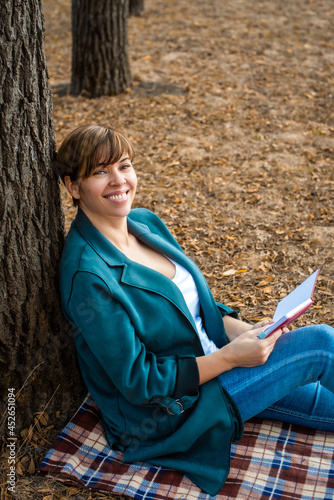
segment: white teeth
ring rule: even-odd
[[[122,193],[122,194],[117,195],[113,195],[106,197],[109,199],[118,200],[125,199],[126,197],[126,193]]]

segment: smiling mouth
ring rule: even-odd
[[[117,200],[123,200],[127,198],[128,192],[125,192],[120,194],[110,195],[105,197],[106,199]]]

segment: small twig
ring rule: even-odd
[[[27,384],[27,383],[29,379],[32,375],[44,362],[45,361],[41,361],[28,375],[22,386],[16,394],[16,398],[18,397]]]
[[[60,386],[60,384],[58,384],[58,385],[48,402],[46,404],[42,411],[40,416],[43,415],[46,409],[52,400],[58,390]],[[29,435],[28,433],[28,436],[24,438],[18,451],[18,453],[19,453],[21,449],[26,443],[27,438]],[[36,426],[36,423],[34,423],[32,427],[32,430],[34,430]]]
[[[41,361],[28,375],[25,380],[22,386],[16,394],[16,400],[20,394],[27,384],[27,383],[29,379],[32,375],[44,362],[45,361]],[[7,418],[8,414],[8,408],[4,413],[4,414],[0,422],[0,429],[2,429],[2,427]]]

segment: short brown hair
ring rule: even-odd
[[[103,155],[103,164],[108,165],[118,162],[125,153],[129,155],[131,161],[134,156],[134,151],[131,142],[122,134],[108,127],[93,125],[84,125],[73,130],[62,142],[58,152],[55,167],[63,182],[66,175],[73,181],[77,181],[79,177],[86,178],[90,176],[92,172],[101,161],[101,155]],[[77,199],[72,201],[76,204]]]

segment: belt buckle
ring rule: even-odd
[[[179,413],[183,413],[184,411],[183,405],[181,404],[179,400],[174,401],[181,407],[181,412]],[[171,415],[175,415],[175,413],[171,412],[169,408],[167,408],[167,412]]]

